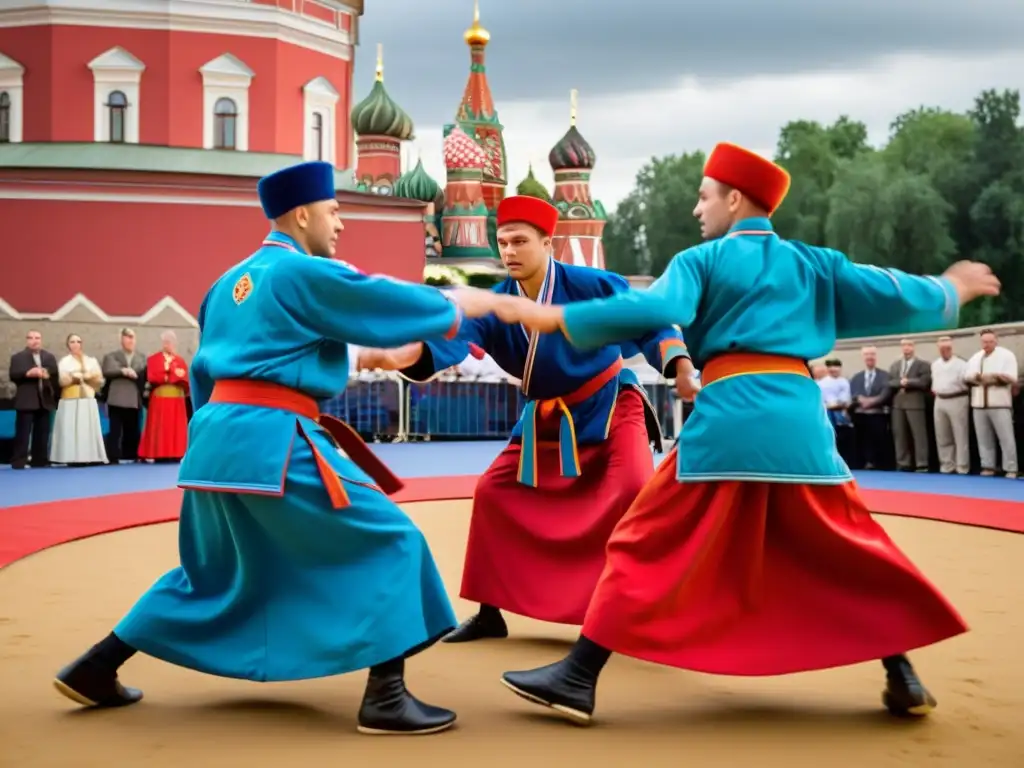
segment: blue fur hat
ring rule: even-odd
[[[284,168],[260,179],[258,183],[258,193],[262,207],[267,218],[272,220],[300,206],[335,198],[335,184],[334,169],[331,163],[315,161],[302,163]]]

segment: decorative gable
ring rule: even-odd
[[[144,63],[128,51],[120,46],[115,46],[90,61],[88,67],[95,72],[143,72],[146,68]]]

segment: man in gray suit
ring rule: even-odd
[[[855,407],[853,417],[857,446],[858,458],[864,469],[885,469],[890,462],[889,451],[888,409],[884,404],[890,399],[889,382],[889,373],[877,367],[877,349],[871,345],[861,349],[865,369],[854,375],[850,382],[852,396]]]
[[[893,433],[898,469],[905,471],[927,472],[929,463],[929,448],[926,416],[927,394],[931,388],[931,365],[915,357],[915,344],[907,338],[901,341],[902,357],[889,368],[889,386]]]
[[[106,383],[105,397],[108,411],[109,427],[107,438],[107,455],[111,464],[121,460],[137,460],[140,435],[140,419],[146,375],[146,356],[135,350],[136,339],[133,329],[125,328],[121,330],[121,348],[104,356],[102,364],[102,370]]]

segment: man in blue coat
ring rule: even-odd
[[[402,486],[347,426],[320,413],[318,403],[343,391],[349,375],[348,345],[383,347],[455,336],[464,317],[482,315],[495,303],[491,293],[462,290],[447,295],[434,288],[365,275],[332,258],[341,229],[331,164],[305,163],[275,173],[259,181],[260,202],[274,227],[257,252],[219,277],[203,301],[199,315],[201,342],[191,368],[194,414],[178,484],[185,489],[180,518],[180,566],[160,578],[105,639],[59,673],[54,684],[67,697],[85,706],[114,707],[139,702],[142,692],[119,684],[117,669],[138,651],[199,672],[260,682],[318,678],[369,668],[369,677],[358,719],[359,731],[370,734],[422,734],[442,731],[455,723],[455,712],[418,701],[404,686],[404,659],[433,644],[456,626],[455,616],[427,544],[417,526],[386,496]]]

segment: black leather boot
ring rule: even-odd
[[[358,716],[358,732],[370,735],[423,735],[441,732],[451,727],[456,721],[456,712],[421,702],[408,692],[404,683],[404,674],[400,671],[377,672],[371,670]]]
[[[502,683],[523,699],[549,708],[578,725],[590,725],[595,706],[597,676],[579,664],[570,656],[554,664],[527,671],[506,672],[502,677]]]
[[[127,706],[138,702],[144,697],[141,690],[125,687],[119,682],[116,670],[112,670],[92,657],[91,651],[61,670],[54,679],[54,686],[64,696],[85,707],[107,708]]]
[[[54,681],[55,687],[61,694],[83,706],[105,708],[126,706],[140,701],[143,697],[142,691],[122,686],[118,680],[118,669],[137,651],[114,634],[109,635],[74,662],[60,671]]]
[[[479,612],[465,621],[453,631],[443,638],[442,643],[457,643],[470,642],[483,639],[502,639],[508,637],[508,628],[500,610],[491,606],[483,605]]]
[[[905,656],[897,656],[882,660],[887,672],[887,684],[883,694],[883,703],[891,714],[898,717],[920,717],[928,715],[937,705],[937,701],[924,686],[910,662]]]

